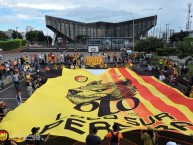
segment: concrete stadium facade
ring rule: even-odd
[[[127,48],[132,47],[134,41],[132,40],[137,40],[141,37],[145,37],[147,36],[147,32],[156,25],[157,21],[157,15],[136,19],[120,22],[116,23],[104,22],[100,22],[86,23],[70,20],[54,17],[45,15],[46,21],[46,27],[53,31],[54,33],[54,44],[57,44],[72,47],[85,47],[92,45],[98,46],[101,48],[111,48],[115,47],[118,48],[125,47]],[[84,36],[84,40],[80,42],[77,41],[77,36],[82,36],[80,35]],[[133,34],[134,31],[134,36]]]

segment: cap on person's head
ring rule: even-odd
[[[95,128],[94,126],[92,130],[94,134],[96,134],[98,130],[97,130],[96,126]]]
[[[33,127],[31,130],[31,131],[33,134],[37,132],[40,128],[41,127]]]

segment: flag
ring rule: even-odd
[[[7,115],[0,124],[0,129],[8,132],[10,137],[16,141],[23,141],[30,132],[32,127],[40,127],[39,133],[43,135],[49,133],[52,135],[68,137],[81,142],[84,142],[87,135],[91,132],[93,127],[98,127],[98,135],[103,139],[108,130],[112,129],[113,124],[117,124],[120,132],[127,132],[133,130],[145,128],[149,125],[158,130],[168,130],[188,135],[192,134],[193,128],[193,99],[188,98],[179,91],[161,82],[154,77],[146,76],[141,76],[127,68],[115,68],[107,69],[103,74],[93,74],[85,69],[77,69],[73,70],[64,68],[61,76],[56,78],[48,79],[47,83],[35,91],[33,95],[24,103],[9,113]]]

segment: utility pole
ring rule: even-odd
[[[130,13],[133,19],[133,38],[132,47],[132,51],[134,51],[134,43],[135,39],[134,41],[135,37],[134,39],[135,35],[134,32],[135,28],[134,24],[135,26],[133,14],[131,13]]]
[[[187,20],[186,25],[186,31],[190,31],[191,29],[191,16],[192,18],[191,13],[191,9],[192,3],[190,2],[187,4],[188,8]]]
[[[161,38],[161,21],[160,23],[160,28],[159,32],[160,30],[159,34],[159,38]]]
[[[165,35],[166,41],[167,44],[167,34],[168,36],[167,32],[167,28],[168,24],[166,24],[166,32],[165,33],[166,37]]]
[[[168,43],[169,31],[169,24],[166,24],[166,43]]]
[[[154,19],[154,26],[153,33],[153,37],[155,37],[155,28],[157,15],[158,13],[162,8],[159,8],[155,14]]]

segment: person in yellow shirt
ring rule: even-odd
[[[77,65],[80,66],[81,65],[81,61],[80,58],[77,58]]]
[[[27,87],[31,81],[31,76],[29,72],[26,74],[26,79]]]
[[[61,69],[65,68],[65,65],[63,64],[61,64]]]
[[[89,67],[94,68],[94,66],[92,62],[91,63]]]
[[[54,70],[57,70],[58,68],[56,64],[54,64]]]
[[[75,69],[79,69],[79,67],[77,63],[75,66]]]
[[[106,69],[108,69],[108,64],[106,62],[104,65],[105,70]]]
[[[189,96],[191,98],[193,98],[193,87],[192,85]]]
[[[144,142],[144,145],[154,145],[155,141],[154,135],[154,131],[153,131],[152,127],[148,126],[146,131],[142,130],[141,131],[141,138]]]
[[[161,59],[159,61],[159,69],[162,70],[162,68],[164,61],[165,60]]]
[[[104,64],[102,63],[100,63],[99,67],[102,68],[104,68]]]
[[[27,72],[29,72],[31,70],[30,66],[28,62],[27,61],[23,68],[23,70],[26,76]]]
[[[29,59],[27,55],[24,59],[26,61],[24,62],[29,62]]]
[[[171,69],[173,65],[173,64],[172,60],[169,60],[168,63],[168,68],[170,68]]]
[[[173,73],[175,78],[178,77],[178,71],[177,67],[174,67],[173,69]]]

